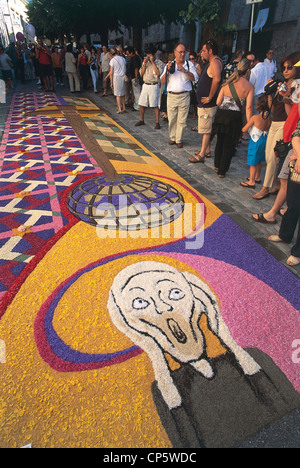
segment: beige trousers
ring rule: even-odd
[[[190,106],[190,92],[186,92],[182,94],[174,94],[168,93],[167,98],[167,111],[169,126],[169,134],[170,140],[174,141],[177,143],[181,143],[182,141],[183,132],[187,125],[186,124]]]
[[[75,73],[68,72],[67,73],[69,81],[70,90],[71,92],[78,91],[76,92],[80,91],[80,82],[79,77],[76,71]],[[75,90],[74,87],[74,81],[75,83]]]
[[[271,188],[273,185],[276,173],[276,170],[278,165],[278,161],[275,155],[274,150],[277,141],[283,139],[283,132],[284,122],[272,122],[271,126],[269,130],[268,135],[266,146],[266,171],[263,185],[266,187]]]

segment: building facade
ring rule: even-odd
[[[28,24],[27,11],[27,0],[0,0],[0,18],[1,22],[0,29],[0,40],[2,44],[6,47],[11,41],[16,41],[16,37],[19,32],[22,33],[27,43],[33,42],[34,38],[28,34],[27,29]]]
[[[223,7],[220,16],[221,25],[229,25],[229,30],[224,29],[217,39],[219,44],[221,53],[226,50],[230,57],[238,49],[248,50],[250,46],[257,54],[263,58],[268,48],[274,49],[276,59],[279,60],[286,55],[300,49],[300,0],[264,0],[254,5],[254,18],[251,44],[249,45],[252,6],[246,4],[246,0],[225,0],[221,3]],[[200,19],[195,24],[187,25],[181,23],[175,24],[156,24],[143,30],[141,46],[143,50],[151,43],[160,44],[164,50],[172,50],[172,46],[179,40],[183,42],[192,50],[199,51],[202,41],[207,38],[207,29]],[[132,45],[132,30],[124,27],[121,32],[109,31],[109,42],[113,44]]]

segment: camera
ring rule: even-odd
[[[278,85],[280,81],[278,80],[273,80],[265,86],[264,91],[266,95],[269,95],[275,93],[277,89]]]
[[[279,91],[282,92],[286,93],[288,90],[288,85],[287,87],[286,83],[282,83],[279,88]]]
[[[169,73],[172,74],[176,73],[175,72],[175,61],[172,61],[171,65],[169,69]]]

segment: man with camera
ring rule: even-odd
[[[192,90],[192,82],[197,81],[198,77],[195,67],[192,62],[185,60],[186,49],[184,44],[178,43],[174,49],[175,60],[173,62],[169,61],[165,68],[164,72],[161,77],[161,83],[164,84],[168,81],[167,88],[168,95],[167,100],[167,111],[169,126],[170,145],[177,145],[177,147],[182,148],[183,146],[182,140],[183,132],[185,128],[190,106],[190,94]]]
[[[149,48],[146,52],[142,65],[140,69],[140,74],[144,81],[139,99],[140,121],[135,124],[137,127],[145,124],[144,120],[145,108],[148,107],[154,108],[155,115],[156,121],[155,129],[160,129],[159,118],[159,102],[160,80],[160,76],[163,70],[163,63],[159,59],[155,59],[155,54],[156,50]]]

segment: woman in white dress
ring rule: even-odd
[[[112,58],[110,62],[110,70],[109,74],[106,79],[110,78],[111,86],[113,94],[116,96],[117,108],[117,112],[118,114],[126,112],[125,103],[125,81],[124,77],[126,72],[126,63],[125,59],[117,49],[112,48],[110,51]]]

